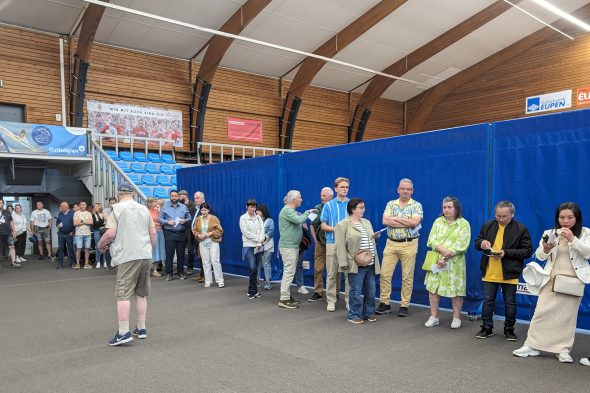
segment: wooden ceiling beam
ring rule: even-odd
[[[417,132],[421,131],[429,116],[433,110],[446,96],[459,87],[488,71],[522,53],[526,50],[557,33],[552,29],[547,26],[537,31],[466,69],[445,80],[429,90],[423,96],[418,106],[410,116],[406,129],[409,132]],[[573,12],[575,16],[583,20],[590,17],[590,3]],[[562,30],[571,29],[571,23],[561,20],[552,25]]]

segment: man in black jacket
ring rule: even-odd
[[[513,219],[515,211],[514,205],[507,201],[500,201],[495,208],[495,219],[486,223],[482,226],[478,237],[475,241],[475,248],[483,253],[480,263],[484,292],[482,315],[483,324],[481,330],[475,337],[483,339],[493,336],[493,313],[498,289],[501,285],[505,309],[504,337],[509,341],[516,341],[517,337],[514,332],[514,327],[516,319],[516,290],[519,277],[524,268],[524,260],[530,257],[533,251],[530,234],[527,228],[522,224]]]
[[[187,261],[187,275],[193,275],[193,266],[195,254],[195,239],[193,235],[191,225],[186,225],[186,245],[188,252],[188,257],[184,260]],[[180,190],[178,193],[180,202],[182,202],[188,209],[191,217],[195,217],[195,204],[190,201],[188,197],[188,192],[185,190]],[[182,271],[177,274],[183,273]]]

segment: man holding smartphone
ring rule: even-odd
[[[522,224],[514,219],[515,209],[514,205],[508,201],[501,201],[496,204],[495,211],[495,219],[488,222],[482,226],[478,237],[475,241],[475,248],[483,253],[480,263],[484,293],[482,312],[482,319],[483,323],[481,331],[475,336],[480,339],[484,339],[493,335],[493,314],[496,296],[499,288],[501,286],[505,309],[504,337],[509,341],[516,341],[517,337],[514,332],[514,327],[516,320],[516,291],[518,279],[524,268],[524,259],[529,258],[533,251],[530,234],[527,228]]]

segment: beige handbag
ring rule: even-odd
[[[572,296],[581,297],[584,295],[585,284],[576,276],[571,276],[567,275],[557,274],[554,278],[552,288],[553,292],[564,294]]]
[[[370,265],[371,262],[373,258],[371,251],[366,249],[364,250],[359,250],[355,252],[354,259],[355,263],[359,266],[364,267]]]

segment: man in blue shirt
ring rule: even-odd
[[[326,279],[326,289],[327,311],[335,312],[335,306],[340,279],[338,271],[339,264],[336,255],[335,235],[334,231],[336,224],[348,216],[347,210],[349,186],[350,182],[348,178],[338,177],[334,182],[336,197],[325,204],[320,217],[322,223],[320,228],[325,232],[326,240],[326,268],[327,272]],[[345,273],[345,300],[348,305],[348,278]]]
[[[179,279],[185,280],[184,267],[184,258],[186,245],[187,241],[186,236],[186,226],[191,224],[191,216],[186,205],[179,202],[179,193],[175,190],[170,190],[170,200],[160,211],[158,218],[162,228],[165,240],[166,258],[166,271],[167,275],[166,280],[170,282],[173,278],[173,259],[176,251],[177,265],[177,272]]]
[[[63,268],[64,256],[64,248],[67,247],[67,253],[70,264],[73,267],[75,263],[75,251],[73,247],[73,236],[74,226],[73,219],[74,211],[69,209],[69,204],[65,201],[60,204],[59,208],[60,212],[57,218],[56,224],[58,235],[58,260],[57,269]]]

